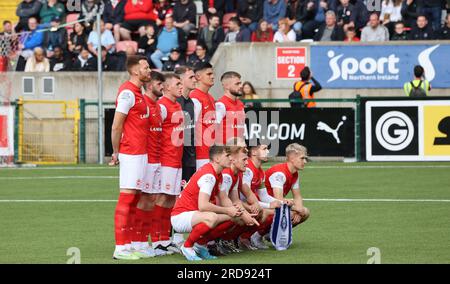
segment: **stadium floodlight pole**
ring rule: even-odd
[[[99,151],[98,162],[99,164],[103,164],[104,155],[103,134],[104,125],[103,112],[103,92],[102,69],[102,55],[101,32],[100,26],[101,22],[101,17],[100,13],[97,13],[96,18],[96,29],[98,40],[97,52],[98,78],[98,153]]]

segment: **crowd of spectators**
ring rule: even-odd
[[[192,65],[210,60],[221,42],[284,42],[307,41],[376,42],[394,40],[417,40],[450,39],[450,0],[381,0],[381,10],[374,13],[368,6],[375,1],[357,0],[202,0],[199,6],[192,0],[81,0],[81,7],[72,7],[74,1],[60,0],[23,0],[17,7],[18,23],[3,22],[3,33],[10,34],[23,32],[20,41],[20,58],[17,70],[36,71],[93,71],[97,69],[98,45],[102,46],[101,58],[105,71],[124,71],[127,55],[139,53],[144,54],[155,69],[170,71],[179,65]],[[102,13],[101,32],[101,42],[98,42],[95,18],[98,12]],[[69,27],[61,27],[69,18],[69,14],[76,14],[81,21]],[[199,15],[196,8],[201,6],[203,14]],[[194,42],[194,48],[190,48],[189,42]],[[134,44],[120,44],[129,41]]]

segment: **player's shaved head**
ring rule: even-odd
[[[206,62],[201,62],[197,63],[194,67],[194,73],[196,73],[196,74],[207,70],[208,69],[213,69],[213,67],[210,63]]]
[[[176,74],[169,73],[164,75],[164,80],[163,82],[168,85],[170,84],[172,80],[180,80],[180,76],[179,76]]]
[[[139,55],[132,55],[127,57],[127,69],[128,73],[133,74],[133,70],[139,66],[140,62],[140,61],[144,60],[147,61],[147,59],[145,56]]]

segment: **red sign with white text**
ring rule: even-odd
[[[306,66],[307,59],[306,52],[306,47],[276,47],[276,79],[299,79],[301,70]]]

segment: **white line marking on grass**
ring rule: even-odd
[[[309,199],[304,199],[305,201],[330,202],[395,202],[407,202],[416,203],[414,202],[423,203],[427,202],[432,203],[449,203],[450,199],[327,199],[329,198],[323,199],[319,199],[311,198]],[[12,199],[10,200],[0,200],[0,203],[30,203],[34,202],[39,203],[37,202],[48,203],[86,203],[117,202],[117,200],[82,200],[84,199],[77,200],[47,199],[48,200],[43,199],[41,200],[37,199],[31,200],[32,199],[22,200],[16,200]]]
[[[0,180],[26,180],[45,179],[116,179],[119,177],[117,176],[43,176],[31,177],[27,176],[29,177],[0,177]]]

